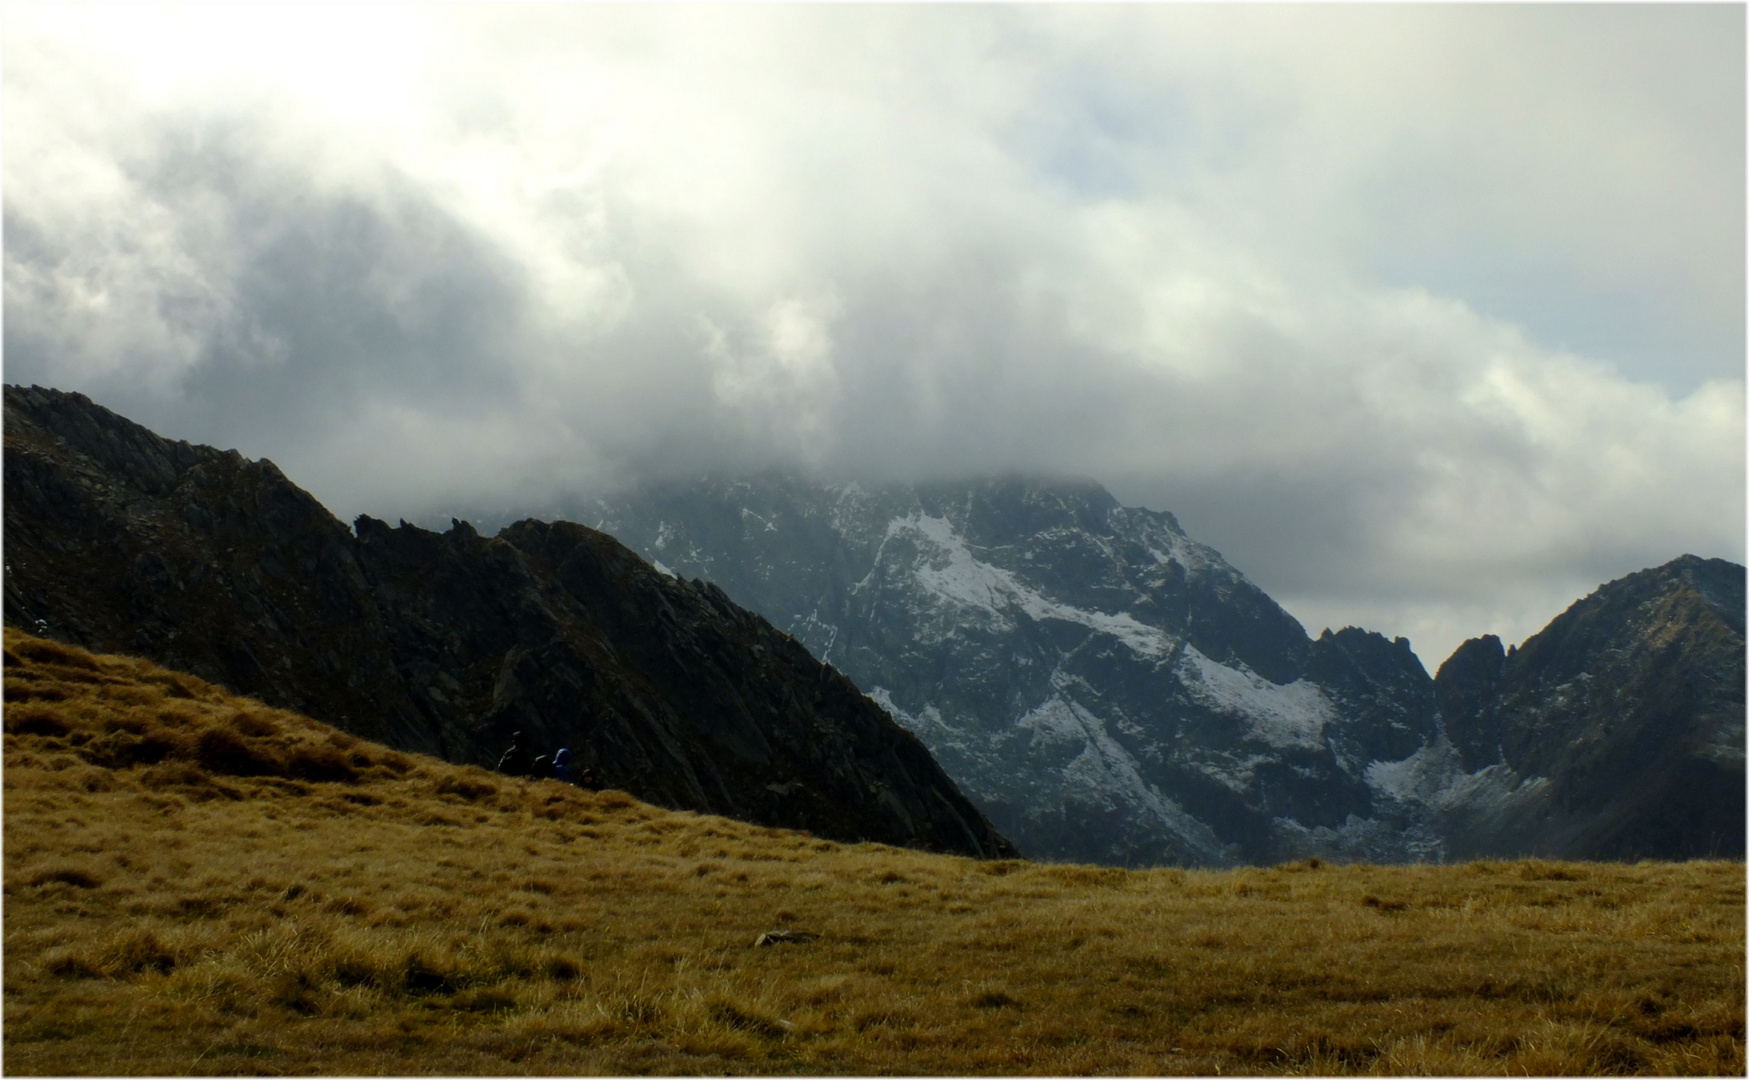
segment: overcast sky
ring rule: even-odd
[[[1128,502],[1169,510],[1316,631],[1350,623],[1410,637],[1431,671],[1461,638],[1489,631],[1518,642],[1599,582],[1687,553],[1744,559],[1745,35],[1743,6],[577,7],[7,8],[3,26],[5,379],[77,390],[163,433],[271,458],[341,516],[418,517],[447,504],[515,504],[663,475],[793,464],[837,477],[910,478],[1016,469],[1091,476]]]

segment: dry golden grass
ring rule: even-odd
[[[1744,865],[1737,863],[1607,865],[1534,862],[1402,867],[1300,865],[1226,872],[1146,871],[974,860],[855,845],[648,806],[617,792],[594,794],[396,753],[137,661],[93,656],[6,630],[4,1067],[11,1074],[391,1073],[406,1074],[627,1073],[1744,1073]],[[789,928],[803,940],[756,948],[759,934]]]

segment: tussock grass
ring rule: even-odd
[[[1606,865],[1532,861],[1408,867],[1294,865],[1226,872],[1144,871],[974,860],[854,844],[647,806],[618,791],[595,794],[397,753],[140,661],[96,656],[5,631],[4,1065],[10,1074],[517,1073],[1743,1073],[1744,867],[1739,863]]]

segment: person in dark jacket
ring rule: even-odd
[[[524,736],[521,730],[513,733],[511,742],[497,763],[497,771],[508,775],[522,777],[532,777],[534,773],[534,763],[524,743]]]
[[[590,767],[584,767],[579,776],[578,785],[588,791],[600,791],[600,783],[594,769]]]

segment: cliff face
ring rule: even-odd
[[[5,388],[6,622],[99,651],[134,653],[398,747],[491,766],[518,729],[538,752],[567,746],[609,784],[651,801],[853,840],[863,839],[990,856],[1013,850],[954,786],[918,740],[795,640],[730,602],[717,587],[665,575],[604,534],[574,524],[522,521],[487,539],[462,522],[441,533],[361,517],[350,531],[268,462],[163,439],[75,394]]]
[[[1493,637],[1467,641],[1439,671],[1435,683],[1447,732],[1471,769],[1502,765],[1522,776],[1546,778],[1542,792],[1516,816],[1512,848],[1586,858],[1741,856],[1745,848],[1745,701],[1744,568],[1728,562],[1686,556],[1607,584],[1574,605],[1508,656]],[[1470,850],[1499,849],[1498,839],[1478,833],[1463,844]]]
[[[1122,505],[1095,484],[1022,478],[868,488],[776,475],[664,485],[558,509],[611,531],[649,557],[715,581],[841,667],[926,744],[988,816],[1030,855],[1121,864],[1275,862],[1308,856],[1378,862],[1535,854],[1577,858],[1743,854],[1743,567],[1689,558],[1606,585],[1509,656],[1494,636],[1465,643],[1431,679],[1407,643],[1351,627],[1309,639],[1298,624],[1216,552],[1186,536],[1171,515]]]

